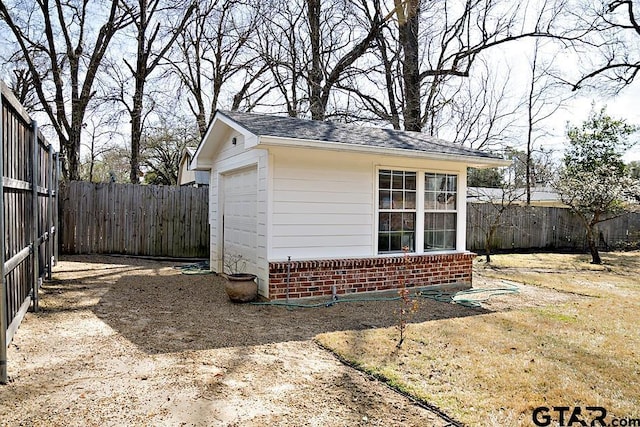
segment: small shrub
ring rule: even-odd
[[[400,297],[400,308],[398,311],[398,323],[396,326],[399,332],[399,338],[396,347],[399,349],[402,345],[404,341],[406,330],[408,320],[410,316],[418,311],[418,301],[410,297],[410,291],[407,287],[406,280],[406,274],[402,274],[399,281],[398,289],[398,293]],[[405,246],[403,249],[403,255],[404,257],[402,269],[406,272],[409,261],[408,254],[409,248]]]

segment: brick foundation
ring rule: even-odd
[[[332,295],[334,285],[338,294],[377,291],[396,289],[403,279],[407,287],[454,284],[470,288],[472,279],[472,263],[475,253],[456,253],[456,254],[416,255],[389,257],[295,261],[290,261],[290,278],[288,294],[290,298],[300,298]],[[269,299],[281,299],[287,297],[287,274],[289,262],[269,262]]]

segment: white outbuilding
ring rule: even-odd
[[[177,184],[181,186],[188,186],[201,187],[209,184],[209,171],[193,170],[190,167],[195,152],[195,148],[186,147],[183,151],[179,162]]]
[[[493,154],[461,147],[421,133],[230,111],[218,111],[196,151],[191,165],[192,169],[210,171],[209,193],[210,257],[212,269],[224,270],[224,258],[241,256],[247,272],[257,275],[260,295],[271,299],[305,297],[393,289],[402,281],[408,286],[442,285],[467,287],[471,286],[471,263],[474,255],[466,250],[466,167],[505,166],[506,162]]]

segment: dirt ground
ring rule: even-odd
[[[213,275],[185,275],[173,267],[182,263],[103,256],[63,257],[54,271],[54,280],[43,284],[39,313],[28,313],[8,350],[9,385],[0,386],[0,424],[34,426],[120,426],[124,425],[183,426],[431,426],[451,425],[444,417],[415,403],[381,383],[345,365],[312,341],[316,334],[340,330],[388,327],[397,324],[398,301],[352,302],[307,309],[229,303],[220,278]],[[566,294],[520,285],[520,293],[494,297],[477,309],[423,299],[413,322],[482,314],[490,310],[503,310],[569,298]],[[477,276],[474,287],[492,287],[505,285]]]

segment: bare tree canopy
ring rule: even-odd
[[[29,2],[2,0],[0,4],[0,19],[8,26],[24,56],[39,101],[59,139],[61,152],[66,161],[63,166],[63,173],[70,179],[79,179],[79,168],[81,133],[85,114],[90,101],[94,94],[94,84],[102,61],[116,32],[130,23],[127,17],[119,8],[119,0],[107,2],[64,2],[60,0]]]
[[[371,9],[368,1],[331,0],[327,2],[316,0],[271,0],[263,10],[262,24],[258,36],[258,50],[272,77],[277,95],[274,101],[274,106],[283,108],[289,116],[300,117],[307,115],[316,120],[349,115],[341,109],[342,99],[331,105],[335,98],[344,98],[344,87],[351,80],[364,75],[357,63],[368,52],[379,33],[382,22],[391,18],[390,14],[385,17],[380,16],[379,11]]]
[[[8,42],[0,51],[3,72],[17,96],[31,110],[43,115],[60,140],[60,148],[66,159],[64,170],[67,179],[80,179],[79,166],[85,160],[82,177],[95,177],[94,171],[115,141],[128,140],[129,165],[129,181],[140,182],[140,175],[150,171],[142,155],[145,130],[160,127],[170,117],[191,117],[202,139],[217,108],[257,111],[323,120],[366,123],[428,133],[469,147],[503,151],[522,148],[534,159],[539,138],[546,137],[546,119],[555,114],[571,88],[606,79],[625,85],[633,80],[639,68],[637,2],[615,0],[598,9],[584,1],[550,0],[515,2],[496,0],[177,0],[40,0],[30,3],[23,0],[0,0],[0,25]],[[532,61],[529,81],[521,67],[495,59],[508,44],[526,50],[539,38],[566,52],[589,52],[593,61],[581,63],[583,76],[576,76],[577,67],[560,67],[553,73],[548,63],[555,59],[542,56]]]
[[[119,101],[126,109],[130,118],[131,127],[130,144],[131,161],[130,166],[130,179],[132,183],[138,183],[140,172],[140,146],[146,114],[152,107],[145,108],[145,94],[152,75],[164,59],[173,44],[183,31],[196,6],[196,2],[189,0],[178,1],[152,0],[120,0],[120,6],[132,23],[126,35],[130,37],[131,44],[135,43],[135,52],[131,58],[126,57],[116,60],[112,69],[119,78],[120,87],[113,99]]]
[[[536,147],[536,140],[550,135],[544,126],[546,121],[560,110],[573,95],[564,91],[563,83],[555,77],[558,73],[554,67],[552,61],[544,59],[541,53],[541,40],[536,38],[530,58],[530,75],[528,83],[528,91],[524,104],[527,118],[526,145],[524,156],[526,201],[529,205],[531,201],[531,190],[539,181],[536,171],[536,157],[544,156],[549,154]]]
[[[375,99],[380,96],[355,89],[370,112],[382,119],[407,130],[422,131],[432,134],[437,134],[437,114],[453,99],[446,94],[445,87],[460,78],[467,78],[473,74],[475,65],[486,51],[505,44],[528,38],[541,37],[563,39],[567,37],[558,25],[565,2],[542,1],[537,11],[527,3],[514,2],[508,3],[489,1],[455,1],[421,2],[417,0],[394,1],[395,23],[384,27],[384,39],[377,42],[379,69],[384,70],[383,79],[373,83],[379,93],[386,93],[387,98],[383,104]],[[378,8],[386,6],[375,1]]]
[[[616,0],[609,2],[598,2],[593,6],[588,6],[576,16],[577,25],[585,29],[585,36],[581,38],[582,43],[589,47],[587,55],[581,50],[584,73],[573,85],[574,91],[590,83],[597,77],[600,82],[604,81],[610,83],[615,92],[633,82],[640,71],[640,51],[638,47],[640,40],[640,25],[637,16],[640,11],[640,3],[630,0]]]
[[[180,159],[184,149],[189,146],[193,146],[197,139],[197,133],[195,127],[187,123],[169,119],[160,123],[159,126],[146,130],[141,140],[141,162],[149,172],[145,175],[144,180],[146,184],[167,185],[177,185]]]
[[[36,92],[34,79],[29,71],[23,52],[20,49],[14,52],[8,51],[4,52],[0,52],[0,65],[6,75],[8,75],[6,83],[24,108],[31,114],[40,110],[38,97]]]
[[[172,72],[179,79],[181,88],[185,92],[186,102],[197,123],[200,136],[204,135],[216,109],[222,106],[234,110],[241,108],[251,111],[253,103],[257,102],[271,90],[270,83],[262,79],[268,68],[251,45],[259,27],[260,3],[252,4],[242,0],[221,1],[217,0],[198,1],[192,18],[180,34],[168,60],[172,67]],[[222,96],[226,89],[230,94],[231,104]],[[235,82],[237,88],[231,88]]]

